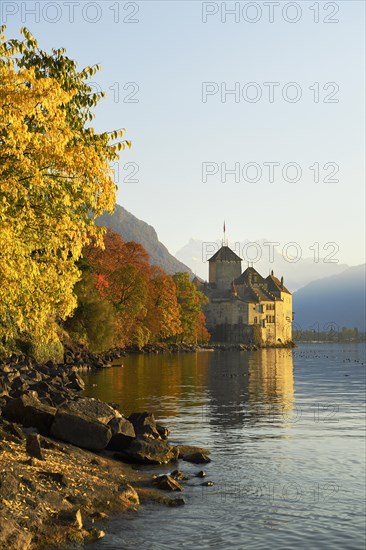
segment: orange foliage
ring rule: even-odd
[[[115,312],[115,344],[122,347],[134,344],[141,346],[149,342],[155,342],[163,340],[175,335],[181,331],[180,312],[173,278],[158,267],[149,265],[149,256],[141,245],[134,242],[124,242],[119,235],[108,229],[104,239],[104,250],[89,245],[84,251],[84,256],[96,275],[96,287],[100,295],[113,305]]]

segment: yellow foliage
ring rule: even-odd
[[[73,288],[80,275],[75,263],[80,256],[82,248],[95,236],[97,244],[102,242],[102,230],[94,225],[94,219],[104,211],[112,211],[115,203],[115,185],[111,178],[110,161],[116,158],[118,148],[110,145],[110,134],[98,134],[92,129],[79,128],[70,122],[67,107],[79,90],[63,90],[59,80],[48,76],[40,77],[34,67],[21,66],[16,57],[25,45],[11,48],[1,35],[0,42],[0,303],[0,339],[5,341],[26,333],[36,340],[57,340],[54,320],[64,319],[71,314],[76,305]],[[33,41],[30,47],[37,47]]]

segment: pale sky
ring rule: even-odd
[[[104,70],[92,80],[109,94],[98,108],[95,125],[100,131],[125,127],[133,149],[120,156],[118,203],[135,215],[154,226],[161,240],[173,254],[192,237],[212,242],[220,236],[225,218],[230,242],[264,238],[284,244],[294,241],[300,244],[306,257],[313,255],[309,247],[318,242],[321,250],[327,243],[337,243],[339,262],[354,265],[364,262],[365,213],[364,208],[364,88],[364,1],[315,2],[244,2],[156,1],[120,2],[107,0],[100,2],[72,1],[27,2],[2,0],[1,21],[7,24],[7,38],[18,36],[20,27],[25,26],[35,35],[43,49],[66,47],[68,55],[78,61],[80,67],[100,62]],[[225,168],[237,172],[225,174]],[[274,181],[268,181],[272,169]]]

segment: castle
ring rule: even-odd
[[[286,344],[292,342],[292,295],[284,285],[283,276],[280,280],[274,276],[273,270],[267,278],[263,278],[253,267],[248,267],[242,274],[241,265],[242,259],[224,243],[221,248],[209,259],[209,282],[202,283],[196,277],[195,282],[198,287],[208,298],[208,302],[204,307],[207,327],[215,342],[257,343],[263,345]]]

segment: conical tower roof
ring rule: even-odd
[[[224,245],[208,260],[209,262],[218,261],[226,261],[241,262],[242,260],[235,252],[231,250],[228,246]]]

